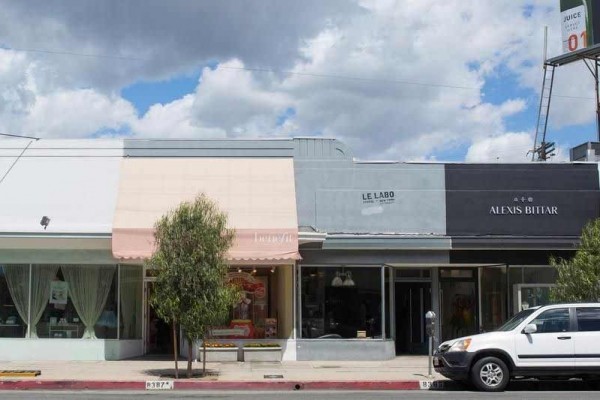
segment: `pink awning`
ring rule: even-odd
[[[122,161],[121,179],[113,228],[112,243],[113,255],[120,259],[144,259],[150,257],[155,249],[153,234],[155,221],[170,210],[202,193],[217,202],[222,210],[228,213],[229,226],[237,231],[234,243],[228,254],[231,264],[281,264],[292,263],[299,258],[293,159],[267,159],[245,158],[218,159],[214,158],[129,158]]]

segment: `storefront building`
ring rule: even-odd
[[[351,149],[337,140],[310,138],[272,140],[4,140],[0,142],[0,360],[110,360],[170,352],[172,330],[157,317],[149,303],[156,271],[143,268],[144,260],[153,253],[153,222],[180,203],[204,192],[220,204],[237,236],[229,255],[229,280],[243,286],[245,296],[232,308],[230,321],[212,331],[214,341],[279,343],[284,360],[383,360],[402,354],[423,354],[426,350],[424,315],[430,309],[438,315],[436,340],[491,330],[522,308],[546,302],[557,273],[549,264],[549,256],[572,257],[583,225],[600,214],[598,163],[534,164],[464,164],[372,162],[355,162]]]
[[[391,358],[399,354],[423,354],[428,349],[424,315],[430,309],[438,315],[436,341],[492,330],[520,309],[548,302],[549,290],[556,278],[556,271],[548,265],[550,257],[572,257],[584,224],[600,215],[598,165],[594,163],[564,164],[449,164],[374,162],[355,162],[349,148],[336,140],[296,139],[297,147],[295,163],[301,261],[298,266],[299,282],[298,359],[366,360]]]
[[[232,310],[230,323],[214,329],[222,335],[215,338],[224,340],[277,342],[281,345],[284,359],[295,359],[294,302],[295,263],[298,258],[297,224],[293,166],[293,144],[292,140],[236,141],[68,140],[7,140],[0,143],[0,167],[3,175],[0,187],[0,360],[36,359],[96,360],[125,358],[171,351],[172,332],[155,314],[148,301],[154,280],[154,271],[144,269],[143,262],[154,250],[153,228],[156,220],[181,202],[203,193],[215,200],[228,215],[230,227],[236,230],[235,241],[227,256],[231,266],[229,279],[243,286],[246,295]]]

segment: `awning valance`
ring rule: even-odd
[[[285,158],[277,159],[243,158],[129,158],[122,161],[121,178],[113,228],[112,248],[114,257],[121,259],[144,259],[150,257],[155,249],[153,233],[154,224],[162,215],[178,206],[181,202],[193,200],[201,192],[218,203],[221,210],[228,214],[229,226],[236,231],[235,241],[227,256],[232,263],[275,264],[289,263],[299,258],[293,160]]]

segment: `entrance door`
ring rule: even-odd
[[[172,328],[161,319],[160,319],[151,305],[149,299],[151,298],[153,287],[153,282],[145,282],[145,319],[146,323],[145,330],[145,344],[146,354],[172,354],[173,349],[172,338]]]
[[[424,316],[427,311],[431,309],[431,282],[396,282],[395,287],[396,332],[396,354],[427,354],[427,339]]]
[[[440,290],[441,332],[443,341],[478,333],[478,300],[477,277],[477,269],[472,269],[461,268],[459,269],[440,269]]]

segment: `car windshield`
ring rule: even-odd
[[[497,331],[508,331],[512,330],[518,326],[524,320],[536,310],[534,309],[528,309],[520,312],[515,315],[503,325],[496,330]]]

